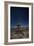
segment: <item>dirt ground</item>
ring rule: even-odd
[[[22,30],[16,31],[16,29],[11,29],[10,35],[10,39],[16,39],[25,38],[29,38],[29,30],[27,29],[23,29],[22,27]]]

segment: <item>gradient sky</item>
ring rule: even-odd
[[[23,26],[28,26],[29,22],[29,8],[27,7],[10,7],[10,24],[11,26],[15,26],[19,23]]]

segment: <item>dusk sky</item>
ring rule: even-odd
[[[24,7],[10,7],[10,26],[15,26],[19,23],[23,26],[28,26],[29,22],[29,8],[27,7],[28,8]]]

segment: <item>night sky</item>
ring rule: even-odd
[[[15,26],[19,23],[23,26],[28,26],[29,24],[29,8],[27,7],[10,7],[10,26]]]

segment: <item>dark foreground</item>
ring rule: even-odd
[[[16,39],[25,38],[29,38],[29,29],[27,28],[23,28],[20,30],[18,32],[16,28],[11,28],[10,35],[10,39]]]

